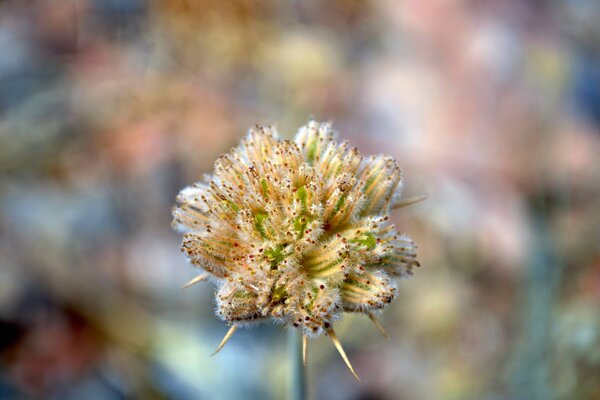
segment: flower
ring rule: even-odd
[[[381,156],[364,157],[346,142],[338,144],[330,124],[312,121],[299,130],[294,141],[280,139],[274,127],[254,127],[240,144],[216,161],[213,175],[180,191],[173,212],[173,226],[184,233],[182,250],[193,264],[206,272],[190,282],[187,286],[209,278],[217,287],[216,299],[218,316],[233,326],[217,350],[221,349],[237,326],[267,319],[271,319],[301,331],[305,339],[327,332],[347,361],[331,325],[345,312],[360,312],[368,314],[380,329],[373,313],[382,309],[396,297],[397,289],[394,278],[410,275],[417,263],[415,244],[405,235],[399,234],[389,219],[390,210],[419,200],[400,201],[401,170],[391,157]]]

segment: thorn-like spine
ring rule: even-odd
[[[394,210],[409,206],[420,202],[426,200],[429,196],[425,194],[408,198],[404,200],[402,200],[391,205],[391,209]]]
[[[182,286],[181,288],[184,289],[188,288],[198,283],[206,280],[209,276],[208,272],[207,274],[206,272],[195,277]]]
[[[231,337],[238,327],[237,325],[232,325],[226,334],[217,348],[211,355],[211,357],[217,354],[225,345]]]
[[[327,332],[337,350],[353,375],[358,382],[362,382],[361,381],[359,377],[353,368],[344,350],[333,329],[328,329]]]
[[[389,340],[389,337],[384,328],[374,313],[368,313],[367,315],[376,327],[386,340]]]
[[[305,335],[303,335],[302,340],[302,355],[303,365],[306,366],[307,362],[307,355],[308,337]]]

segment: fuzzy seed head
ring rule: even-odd
[[[338,144],[329,124],[312,121],[299,130],[294,141],[280,140],[274,127],[254,127],[239,146],[223,155],[216,161],[213,174],[180,192],[173,209],[174,227],[184,233],[182,250],[193,264],[207,272],[217,287],[216,298],[218,317],[237,325],[270,318],[301,330],[303,334],[313,337],[327,331],[342,312],[372,312],[382,309],[395,298],[397,289],[393,278],[411,275],[413,267],[417,266],[415,245],[407,236],[399,234],[389,220],[391,205],[399,199],[402,180],[401,172],[393,158],[382,156],[364,157],[346,142]]]

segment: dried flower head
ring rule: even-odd
[[[394,278],[412,274],[413,267],[418,266],[414,244],[407,236],[399,234],[389,220],[390,210],[417,201],[400,202],[401,170],[392,158],[383,156],[364,157],[346,142],[338,144],[330,124],[311,121],[299,130],[294,141],[280,140],[274,127],[255,127],[238,147],[221,156],[215,163],[214,174],[180,192],[173,210],[174,226],[185,233],[182,248],[193,264],[206,271],[187,285],[209,278],[217,285],[217,316],[233,325],[219,349],[239,325],[269,318],[299,330],[307,337],[315,337],[327,331],[346,360],[331,326],[343,312],[364,312],[380,327],[372,313],[382,309],[394,299],[397,291]]]

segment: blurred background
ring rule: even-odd
[[[179,251],[180,236],[170,229],[170,209],[177,191],[211,171],[213,160],[238,142],[250,125],[275,123],[285,138],[310,119],[332,120],[337,131],[365,154],[383,152],[396,157],[405,172],[405,196],[430,194],[427,201],[394,213],[395,223],[418,243],[421,266],[412,279],[400,281],[400,296],[381,317],[391,339],[385,342],[365,316],[349,314],[335,328],[363,382],[356,383],[326,336],[311,342],[309,352],[310,392],[315,399],[600,399],[600,23],[600,3],[594,0],[382,0],[284,1],[155,0],[5,0],[0,3],[0,399],[285,399],[289,377],[285,332],[268,324],[236,333],[219,356],[208,358],[228,328],[213,315],[213,287],[206,283],[179,290],[196,273]]]

